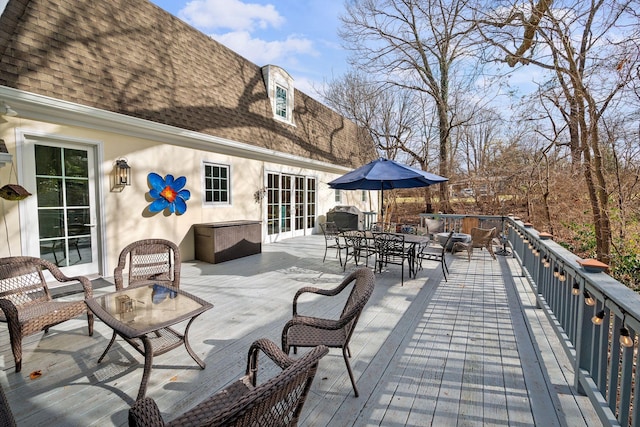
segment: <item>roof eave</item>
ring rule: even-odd
[[[352,169],[346,167],[251,145],[235,141],[146,120],[32,93],[0,85],[0,98],[18,112],[18,116],[22,118],[82,127],[156,141],[169,144],[219,153],[227,155],[283,164],[288,166],[301,167],[325,172],[342,174]]]

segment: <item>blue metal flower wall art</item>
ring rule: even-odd
[[[168,208],[171,214],[175,213],[180,216],[187,211],[186,201],[190,199],[190,191],[183,189],[186,184],[186,177],[182,176],[174,180],[174,175],[168,174],[164,179],[159,175],[153,172],[148,174],[148,182],[151,188],[149,194],[154,200],[149,207],[149,212],[160,212]]]

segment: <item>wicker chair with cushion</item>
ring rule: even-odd
[[[0,321],[8,323],[8,327],[12,351],[14,356],[16,372],[20,372],[22,365],[22,341],[23,337],[32,335],[44,330],[46,334],[50,327],[76,317],[82,314],[87,313],[89,335],[93,334],[94,315],[87,308],[84,299],[92,297],[92,288],[91,283],[85,276],[67,277],[52,263],[42,259],[27,256],[0,258],[0,307],[2,311],[0,315]],[[43,270],[49,270],[54,279],[60,283],[73,282],[79,282],[84,292],[84,298],[71,301],[53,300],[50,293]]]
[[[133,286],[151,281],[178,288],[180,284],[180,273],[181,265],[179,248],[172,242],[162,239],[145,239],[128,244],[120,253],[118,264],[114,271],[114,279],[117,291],[125,288],[125,278],[127,279],[127,286]],[[129,272],[125,277],[125,269]]]
[[[15,427],[16,425],[15,419],[8,403],[4,390],[0,386],[0,426],[5,427]]]
[[[282,349],[287,355],[292,347],[296,353],[297,347],[311,347],[319,345],[325,345],[331,348],[341,348],[348,372],[356,398],[358,393],[354,377],[349,361],[351,354],[349,347],[350,340],[358,320],[374,289],[375,278],[371,270],[367,268],[359,268],[347,276],[340,285],[332,289],[321,289],[313,287],[303,287],[296,292],[293,301],[293,318],[286,323],[282,332]],[[331,297],[337,295],[346,290],[350,290],[346,303],[338,319],[331,319],[312,317],[299,315],[297,309],[298,300],[302,294],[309,293]]]
[[[276,344],[266,339],[261,339],[253,343],[249,351],[246,375],[227,387],[165,425],[158,407],[153,399],[145,398],[137,401],[129,411],[129,426],[136,426],[296,426],[312,382],[316,373],[319,360],[329,351],[326,346],[318,346],[297,360],[289,357],[280,350]],[[258,355],[260,351],[265,354],[283,370],[262,384],[257,385]]]
[[[497,229],[494,227],[490,229],[485,229],[476,227],[471,229],[470,236],[471,234],[471,241],[467,243],[459,242],[454,243],[452,251],[459,249],[467,250],[468,260],[470,261],[473,250],[473,248],[486,248],[494,260],[496,259],[493,249],[493,241],[497,234]]]

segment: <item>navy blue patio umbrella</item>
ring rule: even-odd
[[[380,190],[383,198],[384,191],[399,188],[411,188],[424,187],[448,181],[449,179],[418,169],[384,158],[379,158],[332,181],[328,185],[334,189],[357,190]],[[383,216],[384,214],[384,205],[381,210]]]

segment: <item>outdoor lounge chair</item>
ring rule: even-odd
[[[462,249],[467,251],[468,258],[469,262],[474,248],[486,248],[494,260],[496,259],[493,249],[494,238],[497,237],[497,229],[494,227],[490,229],[485,229],[476,227],[471,229],[470,236],[471,234],[471,241],[467,243],[461,242],[456,242],[453,246],[453,250]]]
[[[370,297],[374,288],[375,279],[371,270],[367,268],[359,268],[347,276],[340,285],[332,289],[321,289],[313,287],[303,287],[296,292],[293,301],[293,318],[286,323],[282,332],[282,349],[287,355],[292,347],[295,353],[298,347],[313,347],[319,345],[325,345],[331,348],[341,348],[348,372],[356,398],[359,394],[349,361],[351,354],[349,347],[349,342],[361,313]],[[306,293],[328,296],[335,296],[350,288],[349,296],[338,320],[304,316],[298,314],[297,303],[300,296]]]
[[[27,256],[0,258],[0,321],[8,324],[11,347],[15,362],[15,372],[20,372],[22,365],[22,337],[33,335],[41,331],[48,332],[50,327],[71,319],[85,313],[87,314],[89,336],[93,335],[93,327],[94,317],[92,312],[88,311],[84,299],[92,297],[92,289],[91,282],[84,276],[70,277],[65,276],[55,264],[42,259]],[[71,301],[53,300],[45,279],[44,270],[48,270],[58,283],[79,281],[84,292],[84,298]]]
[[[129,425],[137,427],[146,426],[258,426],[296,426],[311,385],[317,370],[319,360],[329,352],[326,346],[316,347],[297,360],[287,356],[271,340],[259,339],[250,347],[245,375],[232,384],[166,424],[163,420],[159,409],[154,400],[148,397],[137,401],[129,410]],[[283,370],[261,385],[257,385],[258,361],[260,350]]]
[[[159,284],[179,288],[180,282],[180,273],[181,265],[179,248],[172,242],[162,239],[144,239],[129,244],[120,252],[118,264],[114,271],[114,279],[117,291],[125,287],[125,278],[127,286],[133,286],[153,281]],[[128,272],[125,277],[124,272],[128,265]]]

